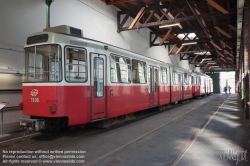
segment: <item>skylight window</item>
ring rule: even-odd
[[[177,36],[181,41],[184,37],[185,39],[184,40],[193,40],[196,36],[196,34],[194,33],[188,33],[190,34],[186,33],[184,34],[180,34]],[[185,37],[187,35],[186,39]]]

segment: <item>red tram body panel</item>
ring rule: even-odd
[[[192,90],[192,85],[186,85],[184,86],[183,87],[183,98],[182,99],[184,100],[189,99],[193,97]]]
[[[194,98],[195,97],[200,96],[200,86],[198,85],[193,85],[192,88]]]
[[[141,86],[143,87],[137,86],[132,87],[128,86],[123,86],[125,87],[119,86],[110,87],[107,87],[108,96],[107,105],[107,118],[111,118],[123,115],[132,113],[137,111],[140,110],[146,109],[150,107],[150,100],[149,96],[147,92],[147,86]],[[113,95],[110,95],[109,91],[113,93]]]
[[[171,103],[172,103],[176,102],[181,101],[182,97],[182,93],[181,86],[176,85],[172,85],[171,88]]]
[[[163,105],[168,104],[171,102],[170,97],[170,91],[171,87],[168,85],[160,85],[159,88],[159,105]]]
[[[90,88],[85,86],[27,86],[23,85],[23,112],[25,115],[45,117],[51,117],[49,118],[58,117],[69,117],[69,125],[71,126],[90,122],[90,112],[85,110],[90,110]],[[36,90],[37,95],[31,95],[33,90]],[[50,107],[56,111],[55,113],[51,113]]]

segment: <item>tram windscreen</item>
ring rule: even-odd
[[[25,49],[25,75],[24,82],[58,82],[62,80],[62,61],[61,48],[60,46],[56,44],[51,44],[53,45],[43,45],[26,48]]]

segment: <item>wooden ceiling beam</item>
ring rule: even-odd
[[[221,56],[220,59],[224,61],[225,62],[227,61],[223,58]]]
[[[159,4],[159,0],[151,0],[155,3],[153,4],[157,4],[158,5]]]
[[[214,11],[214,8],[210,5],[207,3],[207,7],[208,7],[210,13]],[[212,20],[215,27],[217,25],[217,21],[216,17],[212,17]]]
[[[159,38],[157,37],[161,37],[159,35],[155,34],[152,32],[150,32],[150,47],[152,47],[157,39]],[[158,46],[158,45],[157,44],[157,46]]]
[[[213,41],[224,40],[226,40],[230,38],[227,38],[223,37],[224,38],[218,38],[214,39],[211,41],[211,39],[209,38],[201,38],[193,40],[189,40],[177,41],[170,40],[168,43],[164,43],[164,45],[169,45],[180,44],[192,42],[203,43],[210,42],[212,44],[211,42],[212,42],[217,46],[214,46],[216,47],[218,46],[218,48],[216,49],[222,50],[222,48],[220,47],[213,42]],[[154,43],[156,40],[154,40],[154,42],[153,41],[151,46],[159,46],[159,44],[158,43]],[[232,38],[229,39],[235,39],[237,37],[233,37],[234,38]],[[155,34],[155,35],[160,36],[162,35]],[[174,33],[173,30],[172,33]]]
[[[231,36],[223,30],[217,26],[214,26],[215,29],[225,36],[229,38],[231,38]]]
[[[195,61],[199,55],[196,55],[193,59],[192,61]]]
[[[194,51],[182,51],[179,53],[186,54],[192,54],[200,51],[196,50]]]
[[[209,42],[215,47],[220,50],[222,50],[222,48],[221,48],[216,44],[212,41]]]
[[[210,64],[206,64],[205,68],[203,69],[206,69],[209,65]]]
[[[155,26],[159,26],[167,24],[172,24],[178,22],[182,22],[196,20],[196,17],[194,16],[189,16],[185,18],[179,18],[171,20],[166,20],[153,22],[145,24],[140,24],[142,25],[135,26],[132,28],[130,29],[143,28]],[[203,15],[203,19],[204,18],[210,17],[210,15],[220,15],[217,13],[210,14],[212,13]],[[131,30],[127,27],[123,27],[119,30],[122,31]]]
[[[151,14],[154,9],[155,11],[154,16],[159,20],[155,21],[151,21],[147,23],[142,23],[139,25],[132,26],[128,27],[118,27],[119,29],[119,31],[125,31],[133,29],[143,28],[147,28],[150,27],[163,25],[168,24],[179,23],[183,22],[187,22],[198,19],[196,18],[197,17],[192,15],[190,16],[184,17],[172,19],[166,20],[161,20],[159,21],[160,16],[156,16],[156,13],[160,11],[160,9],[164,9],[165,8],[169,9],[171,6],[166,5],[162,5],[157,7],[155,6],[150,6],[145,8],[144,11],[145,12],[151,12]],[[225,15],[217,11],[214,12],[210,13],[206,13],[199,15],[203,19],[215,16],[220,16]],[[140,17],[137,15],[140,14],[138,11],[133,10],[129,10],[127,11],[120,11],[119,13],[121,18],[123,14],[131,13],[132,16],[132,13],[137,12],[136,16]],[[135,20],[135,22],[137,21],[139,20]]]
[[[184,12],[184,11],[186,7],[186,6],[181,7],[183,8],[175,7],[175,8],[177,11],[178,12],[175,16],[175,17],[169,12],[168,11],[168,16],[172,19],[178,18],[179,15],[182,15],[183,18],[186,18],[187,16]],[[191,24],[191,22],[190,21],[186,21],[185,23],[191,28],[195,27]],[[180,29],[182,29],[184,28],[180,25],[179,24]]]
[[[208,7],[210,13],[214,11],[214,8],[212,6],[207,3],[207,7]],[[217,20],[216,17],[211,17],[212,18],[213,23],[215,27],[217,25]],[[217,35],[218,35],[218,37],[221,37],[219,32],[217,31]],[[212,37],[210,37],[211,39]],[[209,32],[209,30],[208,31]],[[211,35],[210,35],[211,36]]]
[[[232,49],[232,47],[231,47],[221,40],[219,41],[225,46],[230,49]]]
[[[105,5],[112,5],[124,3],[130,2],[134,2],[136,0],[101,0],[103,1],[107,4]]]
[[[206,55],[206,53],[212,51],[214,51],[214,49],[210,49],[212,50],[201,50],[187,51],[183,51],[180,53],[191,54],[192,54],[200,52],[207,52],[203,54],[196,54],[199,55]]]
[[[148,11],[152,14],[154,14],[154,17],[158,19],[156,20],[160,20],[162,18],[156,13],[154,13],[156,12],[152,10]],[[148,5],[145,6],[148,7]]]
[[[210,5],[216,9],[224,14],[228,14],[229,12],[218,4],[212,0],[207,0],[208,4]]]
[[[143,0],[136,0],[136,2],[142,6],[145,6],[144,2],[141,1]]]
[[[167,38],[170,34],[172,29],[170,29],[165,35],[159,44],[159,46],[162,45]]]
[[[237,32],[237,28],[232,25],[228,25],[233,31]]]
[[[145,11],[144,12],[145,8],[146,7],[142,7],[138,13],[133,21],[130,25],[128,29],[129,29],[129,30],[133,28],[134,26],[140,19],[143,15]]]
[[[183,49],[184,45],[180,45],[182,46],[177,50],[175,54],[177,54]]]
[[[233,57],[234,57],[233,54],[232,54],[226,50],[224,50],[224,52]]]
[[[169,53],[170,54],[171,54],[173,50],[174,50],[177,45],[175,43],[170,50]]]
[[[201,18],[201,22],[203,26],[207,29],[207,26],[203,18]],[[201,14],[196,8],[195,10],[196,13],[199,17]],[[211,38],[213,37],[209,34],[208,35],[208,37]],[[209,31],[209,30],[206,31],[209,33]],[[196,5],[195,5],[196,7],[198,6]],[[212,18],[214,18],[213,16]],[[205,31],[205,33],[206,33],[206,32]]]
[[[130,8],[124,3],[121,4],[124,8],[129,10]]]
[[[220,56],[225,57],[221,52],[217,51],[217,52]]]
[[[170,12],[171,7],[167,8],[168,9],[164,8],[161,8],[160,11],[163,15],[162,14],[162,18],[164,16],[170,20],[173,20],[174,18],[174,17]],[[178,25],[180,29],[184,28],[180,25]],[[178,6],[177,9],[179,12],[177,15],[180,13]],[[164,5],[160,2],[159,3],[160,5]],[[159,18],[158,20],[160,20]]]
[[[235,61],[231,58],[229,57],[225,58],[233,62]]]

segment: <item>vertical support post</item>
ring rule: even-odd
[[[3,109],[1,112],[1,137],[3,134]]]
[[[239,71],[238,68],[235,72],[235,92],[238,93],[238,89],[239,75]]]
[[[249,119],[249,108],[248,104],[249,100],[249,8],[245,8],[244,13],[244,32],[244,38],[243,36],[244,42],[243,40],[244,44],[244,77],[245,75],[244,79],[245,95],[245,99],[244,103],[245,107],[244,110],[245,118],[248,119]],[[249,2],[250,0],[246,0],[244,6],[245,4],[245,7],[249,6]]]
[[[242,48],[242,61],[241,65],[242,63],[241,68],[242,73],[241,76],[242,76],[241,79],[241,97],[242,107],[244,108],[245,107],[244,100],[245,95],[244,92],[244,52]],[[244,46],[244,43],[243,44]]]
[[[1,118],[1,137],[3,134],[3,111],[2,109]]]
[[[244,54],[243,47],[244,49],[243,35],[241,39],[242,40],[241,45],[240,54],[241,52],[240,61],[241,63],[240,64],[241,68],[240,66],[241,70],[241,76],[240,78],[241,82],[241,86],[240,86],[241,88],[240,93],[241,91],[241,96],[242,106],[244,109],[244,93],[243,95],[244,89]]]
[[[120,18],[121,16],[119,11],[117,11],[117,33],[120,33]]]
[[[152,42],[151,44],[152,38],[152,32],[150,30],[149,39],[149,46],[151,49],[152,46]]]
[[[242,59],[241,61],[242,57],[242,51],[241,53],[242,47],[242,42],[241,43],[239,53],[239,59],[238,64],[239,76],[238,91],[238,92],[241,97],[241,88],[242,74],[242,66],[241,68],[242,65],[242,61],[241,63]],[[242,40],[242,36],[240,40],[242,41]]]
[[[3,108],[9,104],[8,102],[1,102],[0,104],[1,118],[1,131],[0,140],[8,138],[10,135],[9,134],[5,134],[4,136],[3,131],[3,118],[4,120],[3,115]]]
[[[46,28],[50,28],[50,6],[53,1],[54,0],[45,0],[46,6]]]

